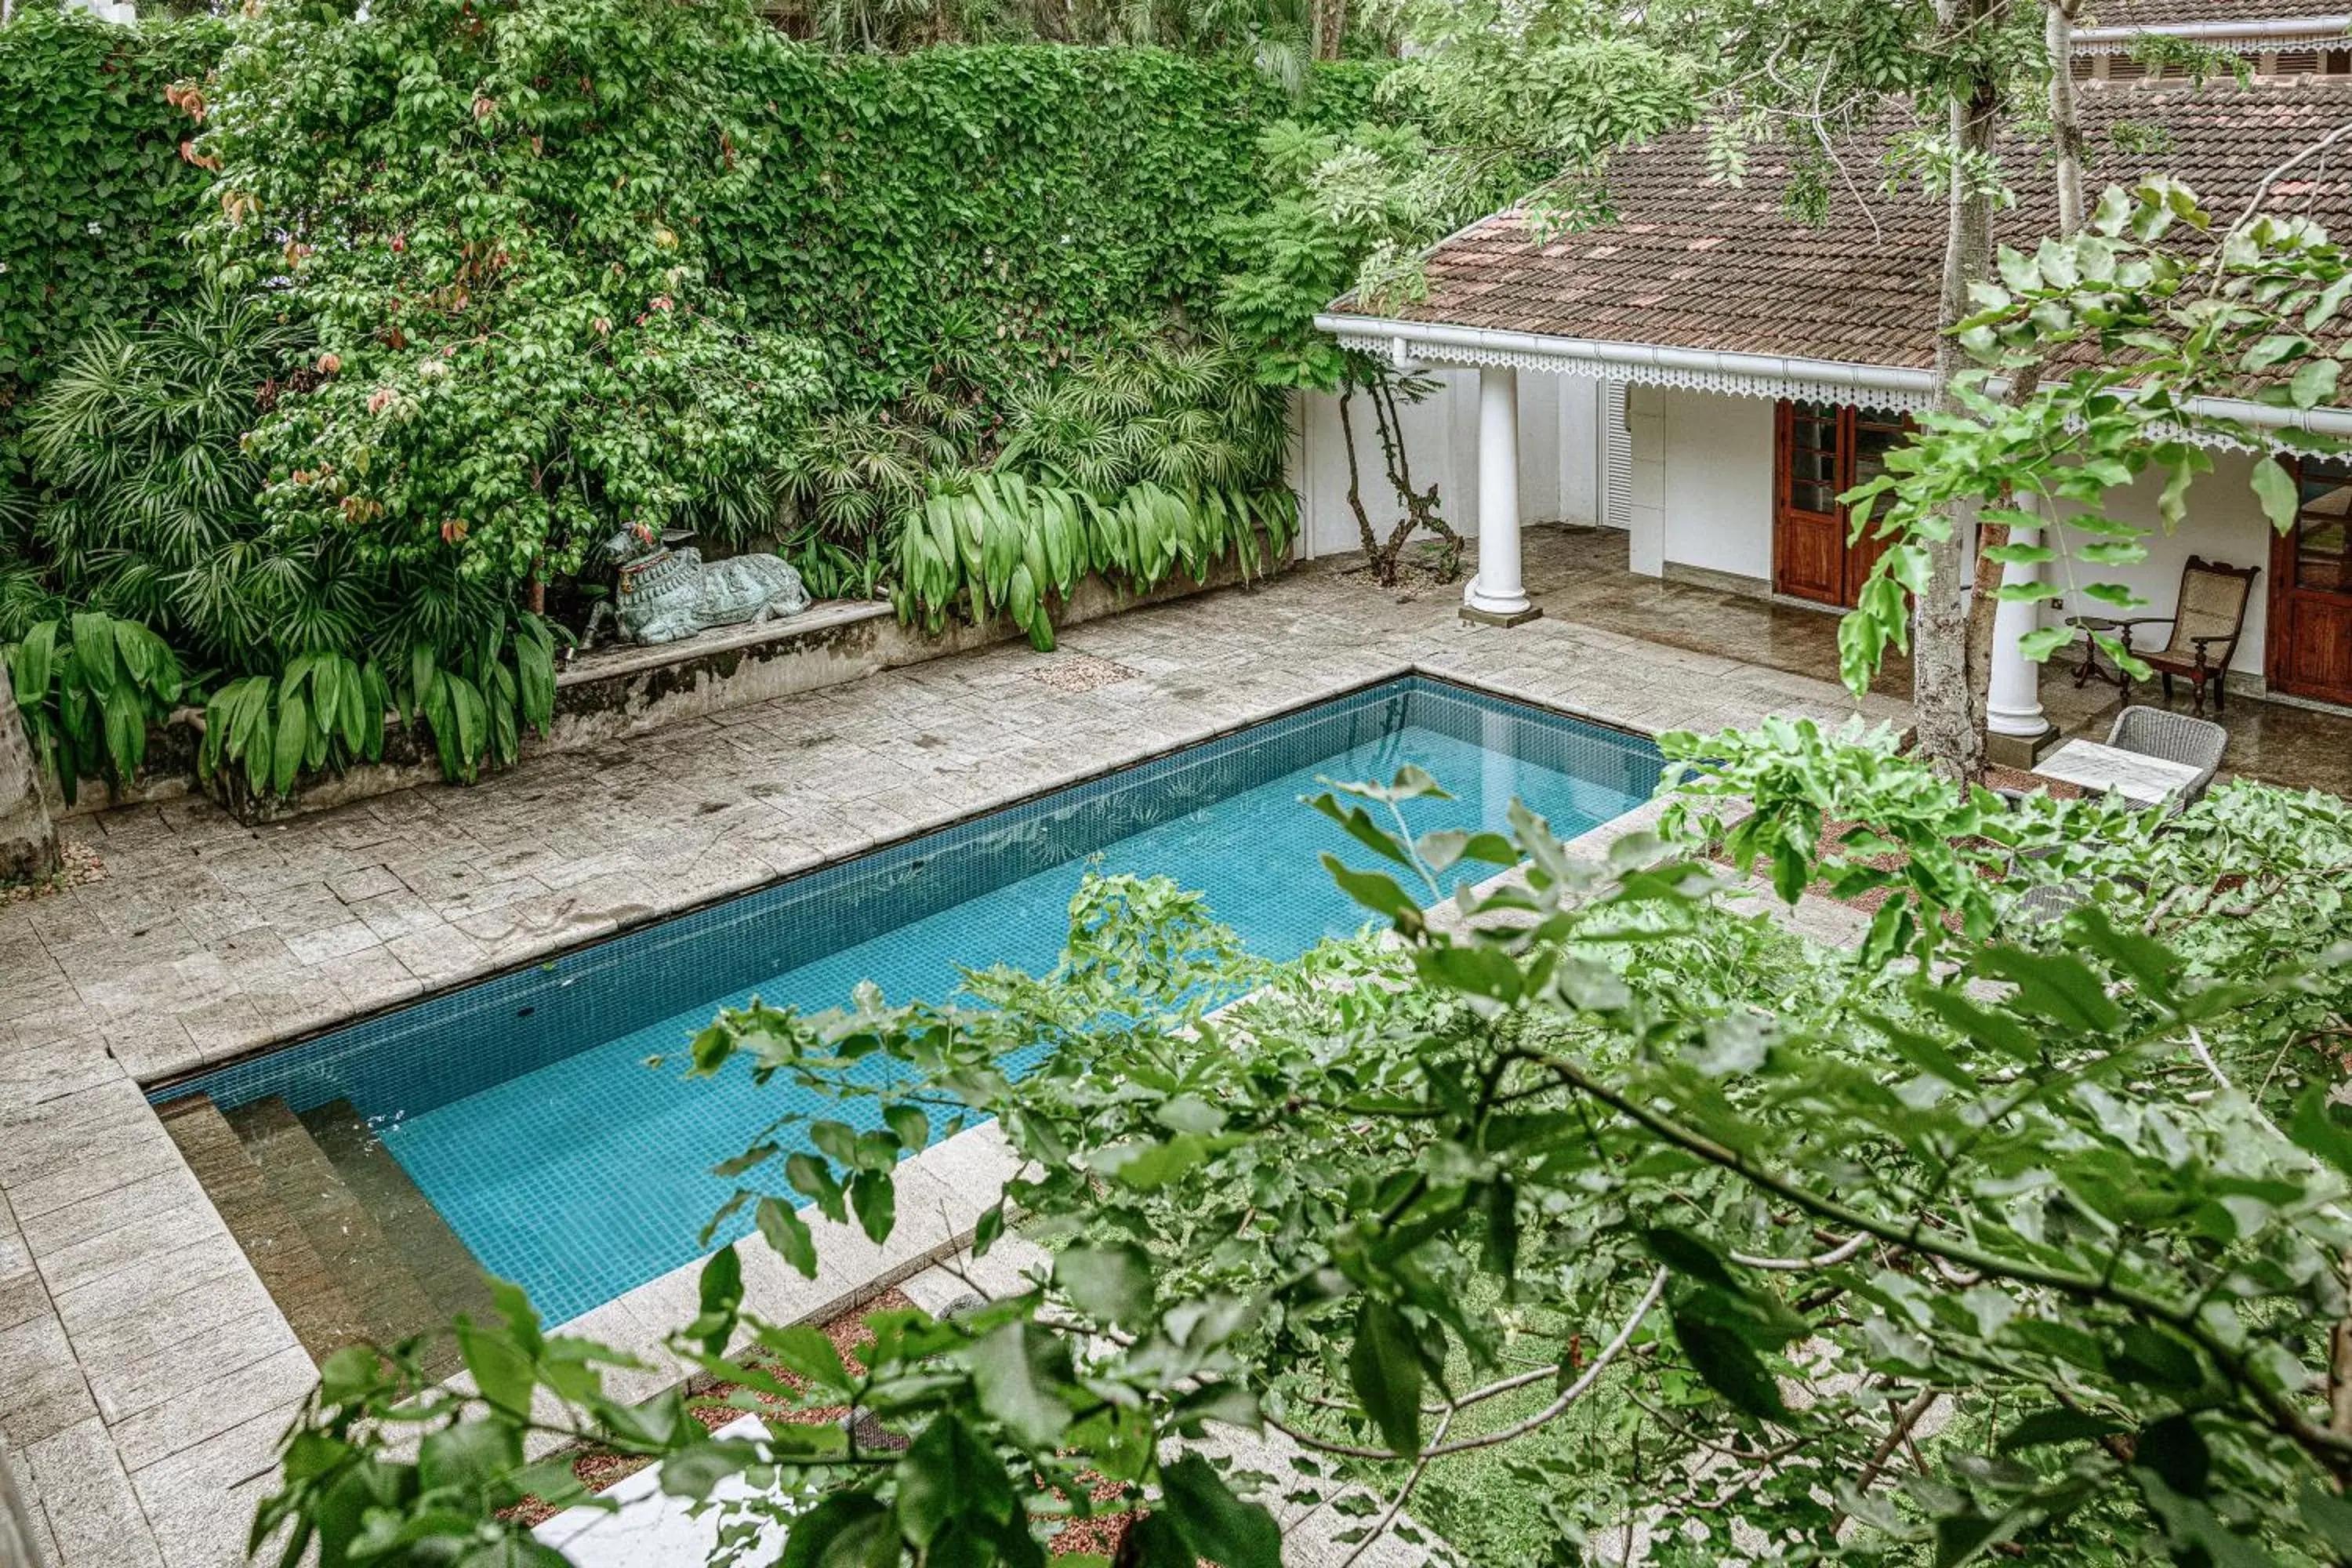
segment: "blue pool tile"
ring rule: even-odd
[[[1368,853],[1298,800],[1330,780],[1387,779],[1406,763],[1425,768],[1459,798],[1410,803],[1412,827],[1502,828],[1517,797],[1568,837],[1619,815],[1654,793],[1662,761],[1649,742],[1420,678],[1393,681],[732,899],[157,1091],[157,1100],[204,1091],[226,1108],[279,1095],[299,1110],[349,1099],[488,1269],[525,1285],[549,1321],[565,1321],[699,1255],[701,1228],[732,1187],[708,1172],[788,1111],[856,1121],[856,1111],[776,1083],[758,1089],[740,1068],[690,1082],[676,1055],[719,1007],[759,998],[811,1011],[838,1005],[865,979],[894,999],[946,999],[961,967],[1049,968],[1064,936],[1067,902],[1087,868],[1165,875],[1200,890],[1254,952],[1278,961],[1361,927],[1364,913],[1335,888],[1315,860],[1326,849],[1360,864]],[[749,1230],[743,1215],[720,1238]]]

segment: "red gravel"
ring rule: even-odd
[[[689,1413],[708,1429],[716,1430],[747,1413],[742,1405],[724,1403],[731,1396],[747,1399],[761,1412],[790,1424],[824,1425],[838,1421],[848,1413],[846,1407],[785,1408],[767,1394],[735,1384],[715,1383],[692,1385]],[[1053,1556],[1088,1553],[1113,1557],[1136,1511],[1130,1510],[1068,1521],[1049,1545]],[[822,1331],[854,1373],[864,1369],[854,1350],[869,1336],[865,1320],[875,1312],[912,1309],[915,1303],[902,1292],[893,1288],[851,1312],[823,1325]],[[652,1462],[646,1458],[582,1446],[572,1459],[572,1474],[593,1493],[602,1491]],[[560,1510],[535,1498],[501,1513],[501,1517],[535,1526]],[[1118,1497],[1120,1484],[1103,1480],[1090,1489],[1090,1498],[1098,1503]],[[797,1390],[807,1386],[803,1379],[780,1368],[769,1369]]]

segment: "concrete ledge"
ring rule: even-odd
[[[524,757],[582,750],[724,712],[1024,637],[1002,616],[982,625],[953,621],[937,637],[899,623],[891,605],[881,602],[823,601],[788,620],[722,628],[677,643],[610,647],[581,654],[558,667],[554,718],[547,734],[523,737]],[[333,773],[304,773],[285,801],[256,800],[236,773],[225,772],[205,787],[195,775],[204,729],[202,710],[190,708],[150,731],[148,762],[131,785],[119,792],[89,781],[68,806],[52,777],[43,783],[53,816],[72,817],[128,805],[155,803],[208,793],[247,825],[283,819],[444,781],[430,738],[387,714],[383,760]],[[1056,629],[1078,626],[1136,608],[1261,579],[1289,568],[1286,559],[1262,569],[1262,553],[1246,579],[1231,556],[1219,561],[1198,581],[1179,573],[1148,592],[1133,593],[1094,574],[1082,579],[1054,617]]]

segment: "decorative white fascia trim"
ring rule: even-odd
[[[1515,369],[1766,398],[1812,398],[1909,412],[1933,408],[1938,396],[1933,371],[1923,369],[1561,337],[1327,312],[1315,317],[1315,325],[1347,347],[1406,366],[1416,363]],[[2352,408],[2326,407],[2300,410],[2230,398],[2204,397],[2190,402],[2196,413],[2263,430],[2298,429],[2339,437],[2352,437]],[[2183,433],[2202,445],[2248,450],[2246,443],[2224,437]]]
[[[2144,35],[2158,34],[2246,52],[2255,52],[2286,47],[2320,45],[2340,42],[2352,34],[2352,15],[2332,14],[2294,18],[2104,26],[2074,29],[2070,42],[2077,53],[2124,54]]]
[[[1931,373],[1893,367],[1547,336],[1345,315],[1318,315],[1315,324],[1349,348],[1402,364],[1415,361],[1464,366],[1508,368],[1755,397],[1822,399],[1914,413],[1933,406],[1937,393]]]

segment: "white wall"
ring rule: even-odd
[[[1523,520],[1591,523],[1599,521],[1599,383],[1590,377],[1519,374],[1519,481]],[[1438,485],[1440,514],[1465,538],[1476,535],[1478,377],[1476,370],[1447,368],[1428,373],[1440,389],[1421,403],[1402,406],[1407,458],[1416,488]],[[1308,393],[1294,400],[1294,426],[1301,433],[1292,456],[1291,479],[1303,501],[1302,553],[1310,557],[1360,549],[1360,530],[1348,501],[1348,472],[1337,398]],[[1369,402],[1360,395],[1349,410],[1359,459],[1360,493],[1374,526],[1385,534],[1402,510],[1389,483]]]
[[[1775,405],[1768,399],[1671,389],[1661,394],[1664,447],[1664,561],[1769,582],[1772,568],[1771,500]]]
[[[2152,469],[2126,491],[2113,492],[2110,515],[2147,529],[2147,561],[2131,566],[2098,567],[2054,563],[2044,568],[2044,579],[2063,595],[2063,606],[2045,611],[2044,624],[2057,626],[2070,614],[2123,616],[2168,614],[2175,605],[2182,565],[2190,553],[2237,567],[2261,566],[2263,574],[2254,583],[2244,631],[2230,668],[2259,678],[2263,668],[2273,531],[2250,488],[2252,455],[2221,450],[2213,454],[2214,469],[2193,481],[2188,496],[2188,514],[2176,535],[2163,531],[2156,506],[2165,477]],[[2101,581],[2123,583],[2149,604],[2141,609],[2118,609],[2067,590],[2068,585]],[[2136,629],[2136,647],[2161,647],[2171,627],[2157,626]],[[2068,536],[2076,549],[2092,541],[2080,533]]]

